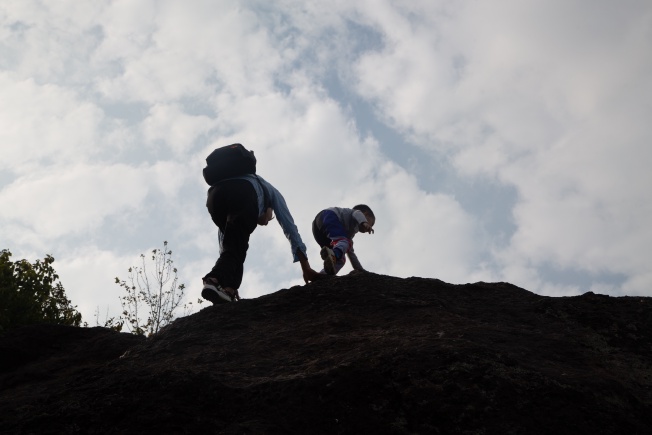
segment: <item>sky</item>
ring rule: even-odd
[[[456,284],[505,281],[545,296],[575,296],[589,291],[614,296],[652,296],[652,17],[652,3],[647,0],[503,0],[488,2],[465,0],[331,0],[327,1],[129,0],[68,1],[1,0],[0,9],[0,247],[32,262],[50,253],[68,297],[91,325],[98,316],[119,315],[121,291],[114,278],[127,279],[127,269],[166,240],[188,300],[197,304],[204,276],[218,259],[218,233],[205,208],[206,185],[201,175],[206,156],[217,147],[238,142],[255,151],[259,173],[283,194],[306,246],[312,268],[321,269],[319,249],[311,234],[311,222],[320,209],[368,204],[376,215],[375,234],[357,234],[353,246],[363,266],[371,272],[392,276],[433,278]],[[240,296],[250,299],[304,283],[280,226],[274,222],[252,233]]]

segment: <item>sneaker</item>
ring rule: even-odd
[[[236,299],[229,295],[218,283],[216,279],[210,277],[203,280],[204,287],[202,291],[201,296],[215,305],[234,301]]]
[[[336,266],[337,259],[332,249],[327,246],[323,246],[320,252],[321,257],[324,261],[324,269],[327,274],[331,275],[335,275],[337,271]]]

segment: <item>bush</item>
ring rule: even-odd
[[[0,252],[0,334],[20,326],[39,323],[51,323],[75,326],[79,326],[82,319],[81,315],[66,297],[64,289],[52,265],[54,258],[49,254],[42,260],[36,260],[33,264],[24,259],[15,262],[11,261],[11,252],[5,249]]]
[[[154,249],[151,254],[150,262],[147,262],[145,254],[140,254],[141,266],[133,266],[128,269],[129,274],[127,280],[121,280],[117,276],[114,282],[125,290],[126,295],[120,298],[123,309],[122,315],[118,321],[111,319],[105,326],[115,329],[117,324],[121,328],[125,323],[133,334],[151,336],[173,321],[175,311],[179,306],[184,296],[185,284],[178,284],[177,269],[173,266],[172,251],[168,249],[168,243],[164,240],[163,249]],[[190,309],[191,302],[182,306],[186,310]]]

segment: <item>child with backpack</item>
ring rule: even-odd
[[[249,245],[249,237],[258,225],[266,225],[272,219],[274,213],[290,244],[294,262],[300,261],[304,279],[306,283],[318,277],[318,273],[311,268],[307,258],[306,249],[283,196],[274,186],[255,173],[256,160],[252,151],[248,151],[239,143],[216,149],[207,159],[207,166],[204,170],[204,178],[211,186],[208,190],[206,207],[214,223],[219,229],[220,255],[211,271],[203,277],[202,297],[214,304],[226,303],[240,299],[238,292],[243,276],[243,267]]]
[[[365,271],[354,252],[352,239],[357,232],[374,234],[375,215],[367,205],[361,204],[353,207],[353,209],[334,207],[328,208],[319,212],[313,221],[312,226],[313,236],[321,248],[320,254],[324,262],[324,269],[319,273],[331,275],[336,275],[346,263],[345,253],[349,258],[353,269],[359,271]]]

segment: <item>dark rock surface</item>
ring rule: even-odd
[[[652,426],[652,297],[611,297],[589,293],[577,297],[553,298],[540,296],[506,283],[449,284],[434,279],[412,278],[405,279],[366,273],[355,273],[284,290],[259,298],[206,309],[177,321],[149,339],[99,328],[36,326],[16,330],[0,339],[0,432],[14,434],[205,433],[252,434],[649,434]]]

